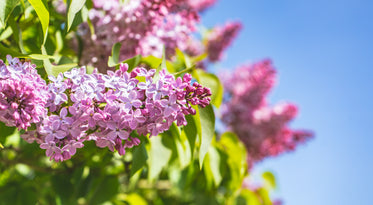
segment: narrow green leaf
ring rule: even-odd
[[[197,69],[197,72],[199,77],[199,81],[202,85],[211,89],[212,94],[211,99],[211,103],[217,107],[218,108],[219,108],[222,102],[223,98],[223,86],[217,76],[211,73],[204,72],[203,70]]]
[[[0,44],[0,55],[1,57],[5,57],[5,55],[11,55],[12,57],[25,58],[29,58],[37,60],[42,60],[54,58],[55,57],[47,55],[39,54],[23,54],[6,47]]]
[[[1,0],[0,3],[0,20],[4,28],[10,15],[19,2],[19,0]]]
[[[134,158],[131,169],[131,173],[130,175],[132,176],[145,165],[148,158],[147,152],[145,146],[143,141],[140,145],[133,148],[133,160]]]
[[[112,54],[110,57],[109,55],[108,64],[109,67],[113,67],[119,64],[119,57],[121,45],[122,44],[118,42],[114,44],[112,48]]]
[[[201,143],[199,153],[199,159],[200,167],[202,168],[203,161],[206,154],[208,150],[212,140],[215,133],[215,117],[213,109],[211,105],[209,105],[204,108],[198,108],[199,110],[201,122]]]
[[[49,11],[45,3],[41,0],[28,0],[29,2],[35,10],[38,16],[42,26],[44,40],[42,45],[44,45],[45,41],[46,41],[49,24]]]
[[[191,59],[192,63],[196,63],[202,61],[203,60],[208,56],[207,53],[204,53],[198,56],[194,57]]]
[[[171,150],[164,146],[162,142],[162,138],[159,136],[155,136],[151,138],[150,139],[150,147],[149,154],[150,152],[149,161],[149,179],[152,180],[156,179],[162,170],[168,163],[169,160],[171,156]]]
[[[66,71],[70,69],[78,66],[78,64],[74,63],[69,63],[71,64],[66,64],[58,65],[56,66],[52,65],[52,75],[57,76],[58,76],[58,74]]]
[[[76,15],[83,7],[86,1],[87,0],[71,0],[67,14],[67,31],[69,31],[73,23],[74,19]]]

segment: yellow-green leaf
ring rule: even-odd
[[[49,11],[46,5],[46,3],[41,0],[28,0],[29,2],[35,10],[38,16],[42,26],[44,40],[43,41],[43,46],[46,40],[49,24]]]

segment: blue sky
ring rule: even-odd
[[[237,40],[229,49],[224,62],[214,67],[219,68],[232,68],[245,62],[251,62],[269,57],[273,60],[279,74],[278,84],[271,94],[270,99],[272,103],[285,100],[299,104],[300,114],[292,124],[292,128],[306,128],[314,130],[316,138],[304,146],[299,147],[295,153],[286,154],[274,159],[269,159],[260,164],[255,171],[272,170],[277,178],[279,187],[275,195],[283,199],[286,205],[339,205],[356,204],[360,205],[371,204],[373,177],[373,135],[371,131],[373,127],[373,20],[373,2],[365,0],[253,0],[218,0],[217,4],[203,15],[203,24],[210,26],[230,20],[240,20],[245,25]]]

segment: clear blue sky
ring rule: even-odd
[[[272,58],[280,76],[278,85],[272,92],[270,98],[272,103],[285,100],[297,103],[300,107],[300,114],[291,126],[295,128],[308,128],[314,130],[316,138],[298,149],[295,153],[286,154],[274,159],[267,160],[258,166],[257,171],[272,170],[277,177],[279,188],[276,195],[281,197],[287,205],[365,205],[372,204],[373,187],[373,85],[373,2],[368,0],[218,0],[218,3],[204,14],[203,23],[210,26],[230,20],[241,20],[245,27],[229,51],[225,61],[216,67],[232,68],[244,62],[250,62],[267,57]]]

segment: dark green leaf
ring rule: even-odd
[[[144,143],[143,141],[140,145],[133,148],[133,160],[134,158],[132,165],[131,172],[131,176],[132,176],[145,165],[148,158],[147,151],[145,147]]]
[[[18,22],[17,24],[13,19],[9,19],[9,24],[11,27],[13,31],[13,36],[15,40],[18,44],[19,48],[24,55],[26,52],[23,45],[22,34],[22,33],[21,29]]]
[[[106,201],[108,201],[115,196],[118,192],[119,186],[119,182],[117,177],[115,176],[106,176],[98,187],[91,199],[89,204],[101,204]]]
[[[184,126],[183,130],[185,133],[187,137],[190,147],[192,158],[193,156],[194,150],[196,142],[197,136],[197,129],[196,124],[194,119],[191,115],[187,115],[186,117],[185,115],[188,124],[185,126]]]
[[[15,129],[15,127],[10,127],[6,126],[3,122],[0,122],[0,142],[3,142],[4,143],[7,136],[8,136],[14,133]]]
[[[19,0],[1,0],[0,3],[0,20],[3,25],[4,28],[9,17],[13,10],[19,2]]]
[[[199,108],[198,107],[200,116],[201,124],[201,143],[199,153],[199,158],[200,166],[202,167],[204,157],[206,154],[208,150],[212,140],[215,133],[215,117],[213,109],[211,105],[209,105],[204,108]]]

